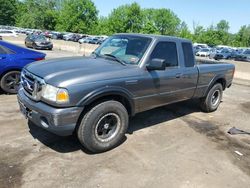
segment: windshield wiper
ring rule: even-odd
[[[126,63],[121,59],[111,54],[104,54],[104,56],[107,56],[112,58],[121,64],[125,66],[126,66]]]

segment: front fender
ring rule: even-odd
[[[124,88],[115,86],[108,86],[100,88],[99,88],[89,93],[83,97],[77,105],[78,106],[83,106],[88,105],[97,100],[100,98],[107,96],[114,96],[112,95],[124,97],[129,103],[131,108],[131,112],[133,115],[135,110],[134,96],[129,91]]]

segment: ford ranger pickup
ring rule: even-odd
[[[190,99],[199,99],[201,108],[205,112],[213,112],[219,107],[222,97],[223,91],[231,86],[235,69],[234,65],[222,63],[208,63],[198,64],[195,60],[192,43],[188,40],[169,36],[134,34],[115,34],[109,38],[88,57],[76,57],[53,59],[27,65],[21,73],[21,85],[17,95],[21,111],[29,121],[45,129],[58,135],[65,136],[75,133],[82,145],[87,149],[95,153],[109,150],[117,146],[123,140],[129,124],[129,117],[144,111],[169,104]]]

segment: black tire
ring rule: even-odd
[[[112,149],[121,143],[121,142],[124,137],[128,127],[128,113],[126,109],[120,102],[116,101],[107,101],[99,104],[95,106],[86,113],[83,117],[77,130],[77,135],[80,142],[86,149],[94,153],[103,152]]]
[[[15,94],[17,93],[20,82],[20,71],[11,71],[9,72],[8,72],[2,76],[0,83],[0,85],[3,91],[10,94]]]
[[[223,89],[221,84],[220,83],[216,83],[209,91],[206,97],[200,99],[200,105],[201,109],[205,112],[211,112],[216,111],[220,104],[222,97],[223,93]]]

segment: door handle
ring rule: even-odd
[[[0,59],[6,59],[6,57],[0,57]]]
[[[176,78],[181,78],[182,76],[182,74],[180,73],[176,73]]]

